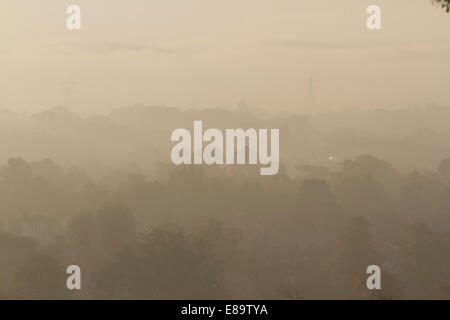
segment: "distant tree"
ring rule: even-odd
[[[428,299],[432,298],[437,299],[448,299],[450,292],[446,286],[450,285],[448,278],[450,267],[450,239],[449,235],[434,233],[428,226],[423,223],[416,223],[409,225],[405,228],[406,236],[400,243],[401,254],[399,258],[406,278],[405,285],[409,294],[408,298],[417,299]]]
[[[200,247],[179,227],[175,225],[162,226],[144,234],[136,245],[124,247],[100,270],[95,278],[93,292],[95,298],[136,299],[215,299],[224,297],[224,291],[219,281],[219,272],[210,255]]]
[[[43,160],[30,163],[29,165],[32,170],[34,177],[39,177],[45,179],[53,184],[62,185],[64,176],[64,170],[51,159],[45,159]]]
[[[32,299],[47,300],[64,299],[68,298],[68,291],[66,287],[65,269],[57,264],[53,259],[47,256],[37,255],[26,261],[22,267],[18,269],[15,278],[13,293],[15,299]]]
[[[70,213],[71,207],[68,203],[69,193],[66,192],[67,185],[64,184],[62,172],[58,177],[58,166],[50,160],[34,163],[37,175],[34,173],[32,165],[19,158],[10,158],[6,166],[1,167],[0,172],[0,210],[6,210],[7,214],[12,216],[22,214],[27,211],[31,213],[38,212],[44,213],[49,216],[54,216],[65,210],[66,213]],[[54,184],[58,181],[59,184]]]
[[[234,268],[238,262],[232,260],[238,259],[237,254],[239,251],[239,246],[243,236],[240,230],[224,226],[224,225],[220,220],[210,219],[192,236],[193,243],[198,249],[216,259],[223,266],[229,270]]]
[[[303,182],[299,189],[298,201],[299,213],[302,216],[312,222],[314,230],[323,234],[323,239],[329,239],[336,236],[340,230],[342,219],[344,212],[336,200],[333,192],[327,182],[323,180],[308,179]]]
[[[23,160],[19,158],[12,158],[8,160],[8,165],[1,168],[0,171],[0,176],[2,180],[2,183],[12,190],[16,190],[23,187],[23,186],[28,184],[32,177],[32,171],[28,164]]]
[[[331,280],[339,295],[346,298],[369,298],[370,294],[366,287],[366,268],[370,265],[381,265],[383,262],[383,258],[376,249],[370,227],[370,223],[361,217],[355,217],[350,220],[343,233],[336,243],[335,256],[333,263],[333,270],[331,276]]]
[[[4,233],[0,235],[0,291],[8,292],[13,284],[14,274],[28,259],[36,254],[37,250],[37,243],[31,239]]]
[[[444,177],[448,179],[450,179],[450,158],[446,158],[446,159],[441,160],[437,168],[438,172]]]
[[[67,234],[68,242],[72,249],[71,251],[72,259],[76,259],[78,264],[83,266],[84,273],[86,273],[86,269],[91,266],[95,266],[110,252],[104,252],[104,250],[99,250],[99,241],[97,231],[98,231],[94,214],[89,213],[80,213],[71,217],[67,226]]]
[[[117,200],[109,202],[102,207],[97,214],[97,229],[104,249],[108,252],[116,251],[120,246],[132,243],[136,237],[137,228],[136,221],[134,216],[127,207],[123,205],[123,203]]]
[[[379,182],[391,192],[400,187],[401,183],[401,175],[393,168],[391,164],[383,160],[377,158],[371,155],[362,155],[351,161],[346,159],[342,164],[342,171],[337,175],[340,177],[365,177],[369,175],[374,179]]]
[[[75,245],[88,248],[94,244],[95,240],[96,226],[95,222],[95,218],[92,214],[88,213],[80,213],[71,217],[68,223],[67,230],[68,237],[71,243]]]
[[[367,217],[388,209],[391,201],[390,196],[383,184],[373,178],[372,174],[367,174],[363,176],[354,175],[349,177],[341,175],[336,183],[335,190],[338,201],[349,214],[356,215],[363,215]]]

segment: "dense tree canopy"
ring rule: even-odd
[[[450,295],[448,272],[450,264],[450,163],[448,158],[440,161],[433,171],[402,173],[389,163],[368,154],[341,163],[335,171],[315,170],[303,177],[291,178],[284,174],[264,180],[240,174],[225,176],[221,179],[204,168],[168,168],[166,179],[154,180],[149,176],[123,175],[114,188],[104,181],[94,181],[75,171],[66,172],[50,161],[29,163],[21,159],[12,159],[0,168],[0,192],[2,219],[0,237],[0,298],[47,299],[59,298],[148,299],[224,298],[249,299],[270,298],[279,299],[351,298],[358,299],[426,298],[448,299]],[[366,266],[377,263],[383,270],[383,294],[373,294],[365,288]],[[83,291],[69,293],[65,287],[65,268],[73,263],[82,268]],[[49,211],[49,204],[70,203],[72,207]]]

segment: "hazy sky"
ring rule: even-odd
[[[234,107],[241,98],[246,98],[248,105],[283,111],[306,111],[308,107],[309,77],[313,72],[315,81],[316,109],[321,110],[349,107],[383,107],[417,105],[433,102],[450,105],[450,15],[431,5],[429,0],[344,0],[340,1],[294,0],[126,0],[1,0],[0,5],[0,107],[22,112],[34,112],[58,105],[68,104],[71,109],[82,113],[99,112],[136,103],[188,107]],[[69,4],[79,4],[82,10],[82,31],[66,30],[66,9]],[[366,7],[375,3],[382,8],[382,31],[369,31],[366,27]],[[71,91],[66,88],[71,83]]]

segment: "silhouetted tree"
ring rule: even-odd
[[[447,11],[445,12],[450,12],[450,0],[432,0],[433,2],[438,4],[439,5],[444,9]]]

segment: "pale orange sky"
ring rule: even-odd
[[[0,107],[20,112],[34,112],[58,105],[68,104],[71,109],[83,113],[105,112],[111,108],[128,106],[136,103],[185,107],[233,107],[244,97],[249,105],[279,111],[308,111],[309,76],[313,72],[315,80],[316,109],[323,110],[351,107],[383,107],[419,105],[431,102],[450,105],[450,16],[426,0],[347,0],[339,1],[291,0],[72,0],[2,0],[0,4]],[[66,30],[66,9],[69,4],[79,4],[82,10],[82,31]],[[382,31],[369,31],[366,27],[366,7],[371,4],[380,5],[382,12]],[[73,82],[72,94],[68,95],[63,83]]]

